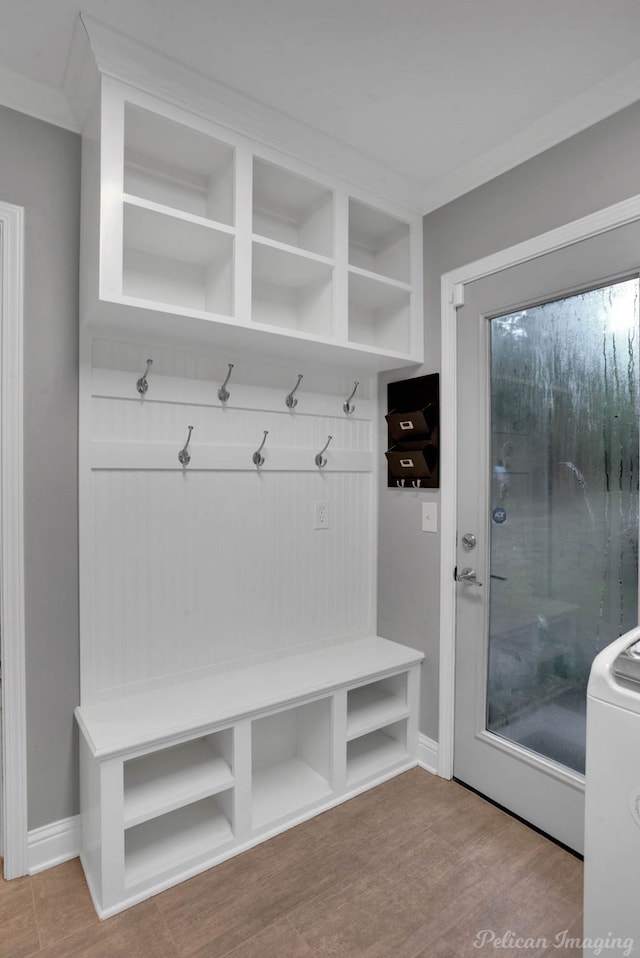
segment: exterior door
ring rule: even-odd
[[[583,850],[586,685],[592,660],[599,650],[638,622],[638,401],[640,382],[637,263],[640,259],[640,227],[634,223],[465,286],[465,303],[458,311],[458,510],[454,775],[573,849]]]

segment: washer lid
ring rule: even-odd
[[[637,626],[614,641],[597,655],[592,664],[587,691],[588,711],[590,700],[600,700],[628,710],[640,715],[640,627]]]
[[[613,672],[617,676],[640,685],[640,639],[624,649],[614,660],[613,665]]]

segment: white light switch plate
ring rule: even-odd
[[[438,524],[438,504],[435,502],[422,502],[422,531],[429,532],[437,532]]]

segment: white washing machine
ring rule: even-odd
[[[584,956],[640,955],[640,627],[615,640],[594,659],[588,686],[585,809],[584,894]]]

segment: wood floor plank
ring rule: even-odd
[[[40,944],[31,882],[31,878],[20,878],[9,881],[0,878],[0,958],[27,958],[39,954]]]
[[[437,836],[425,830],[413,841],[400,846],[374,868],[368,868],[294,910],[288,917],[319,958],[326,956],[350,958],[412,958],[430,937],[436,939],[447,926],[439,927],[433,935],[426,935],[422,929],[430,919],[434,925],[442,906],[442,894],[460,896],[469,885],[476,887],[482,883],[483,873],[479,867],[471,865],[463,873],[458,867],[457,852]]]
[[[46,870],[35,875],[31,878],[38,927],[43,948],[48,946],[67,936],[69,928],[77,929],[94,927],[99,923],[88,890],[80,862],[77,858],[61,864],[54,869]]]
[[[296,839],[293,830],[239,856],[196,879],[162,893],[156,900],[181,953],[189,957],[202,955],[208,958],[218,958],[263,930],[297,906],[359,870],[366,864],[351,847],[327,837],[325,829],[309,822],[302,826]]]
[[[314,954],[302,937],[285,918],[275,922],[263,931],[228,954],[227,958],[315,958]]]
[[[42,950],[38,958],[181,958],[179,953],[157,908],[153,902],[145,902],[125,912],[92,926],[76,930]]]

